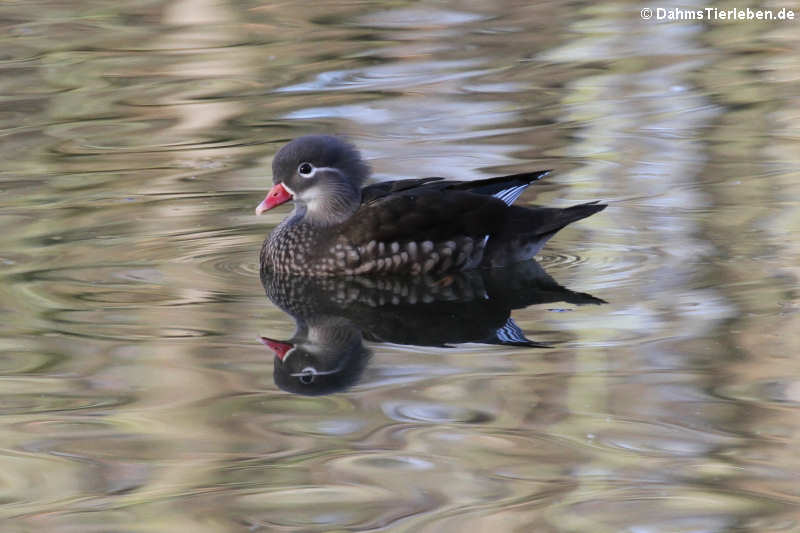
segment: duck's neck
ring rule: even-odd
[[[357,210],[360,205],[361,199],[361,191],[347,191],[346,194],[329,194],[313,196],[309,198],[296,198],[295,203],[295,208],[290,217],[291,223],[303,222],[319,228],[334,226],[342,223],[349,219]]]

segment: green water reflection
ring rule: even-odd
[[[796,531],[800,526],[800,399],[799,206],[800,23],[662,23],[642,21],[637,3],[401,2],[232,2],[151,0],[144,2],[3,2],[0,44],[0,225],[0,513],[4,531],[364,531]],[[519,200],[561,206],[600,198],[612,204],[605,212],[558,234],[538,260],[560,284],[610,302],[603,306],[537,305],[511,313],[527,336],[551,347],[534,349],[468,344],[446,349],[371,342],[371,361],[354,389],[322,398],[288,395],[273,383],[273,361],[257,338],[288,338],[295,322],[268,301],[259,282],[257,253],[263,237],[286,212],[254,217],[251,212],[268,188],[271,156],[286,140],[312,131],[346,134],[363,150],[378,178],[438,175],[467,179],[540,168],[556,170]]]

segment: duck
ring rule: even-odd
[[[385,181],[367,185],[371,170],[355,146],[339,136],[317,134],[299,137],[287,143],[277,153],[272,161],[273,186],[255,211],[257,216],[292,200],[293,210],[268,236],[261,247],[260,264],[262,271],[317,277],[368,275],[414,276],[441,275],[481,268],[500,268],[532,259],[552,236],[569,224],[603,210],[608,205],[595,201],[564,208],[513,205],[528,186],[551,172],[543,170],[469,181],[450,180],[443,177],[430,177]]]

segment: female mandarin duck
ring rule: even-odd
[[[437,177],[382,182],[364,187],[370,172],[357,150],[341,138],[325,135],[309,135],[291,141],[278,152],[273,161],[273,187],[256,209],[256,215],[292,200],[295,210],[275,228],[264,243],[260,255],[262,269],[274,272],[312,276],[329,276],[371,274],[402,275],[437,274],[483,267],[500,267],[531,259],[555,233],[567,225],[604,209],[606,205],[593,202],[562,208],[511,205],[530,184],[550,171],[540,171],[473,181],[452,181]]]

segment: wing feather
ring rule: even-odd
[[[353,244],[365,244],[371,241],[384,242],[425,241],[441,242],[463,236],[476,237],[495,233],[503,227],[506,207],[502,200],[489,196],[460,191],[427,189],[422,187],[393,194],[361,206],[357,212],[340,228],[340,234]]]

